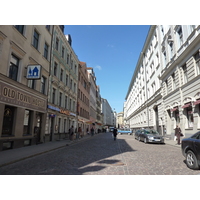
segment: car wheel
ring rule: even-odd
[[[140,137],[139,136],[138,141],[141,141]]]
[[[187,166],[191,169],[199,169],[198,163],[195,155],[191,150],[189,150],[186,155],[186,162]]]
[[[147,144],[147,140],[148,139],[144,138],[144,143]]]

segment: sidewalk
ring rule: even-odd
[[[91,138],[91,135],[85,135],[84,137],[79,140],[70,141],[69,139],[50,142],[46,142],[46,143],[24,147],[13,149],[2,151],[0,153],[0,167],[3,166],[22,160],[51,151],[67,146],[75,144],[85,140]],[[165,141],[166,144],[169,145],[179,148],[182,146],[180,145],[176,145],[176,141],[172,140],[166,138]],[[96,135],[92,136],[95,137]]]
[[[38,155],[55,150],[66,146],[72,145],[85,140],[91,138],[91,135],[85,135],[84,137],[78,140],[70,141],[69,139],[65,139],[56,141],[43,143],[41,144],[24,147],[13,149],[2,151],[0,151],[0,167],[3,166],[14,163],[15,162]],[[92,136],[95,137],[96,135]]]

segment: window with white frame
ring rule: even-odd
[[[174,91],[176,88],[175,73],[173,73],[172,76],[172,85]]]
[[[198,51],[194,56],[195,61],[196,63],[196,67],[197,75],[199,75],[200,73],[200,50],[198,50]]]
[[[182,67],[183,73],[184,78],[183,76],[184,79],[184,83],[187,83],[188,81],[187,68],[186,64],[185,63]]]
[[[179,26],[177,30],[178,37],[179,45],[180,46],[182,46],[183,42],[183,35],[182,26]]]

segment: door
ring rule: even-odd
[[[7,136],[12,135],[13,123],[14,116],[14,112],[15,108],[10,106],[5,106],[4,113],[3,124],[2,131],[2,135],[3,135]]]

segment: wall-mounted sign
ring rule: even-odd
[[[26,78],[29,79],[40,79],[41,77],[41,67],[42,69],[41,65],[28,65],[27,68],[27,74]]]

